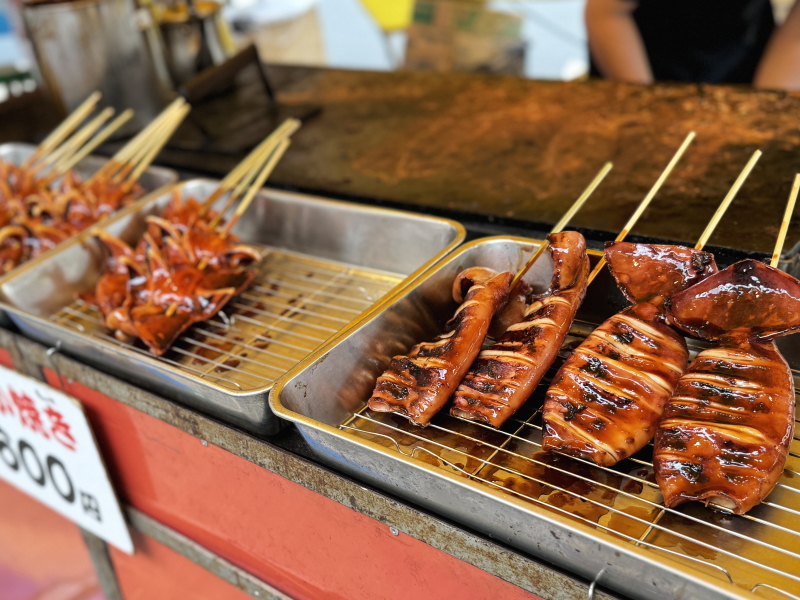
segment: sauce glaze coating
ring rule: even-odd
[[[610,466],[640,450],[655,434],[657,422],[687,364],[688,353],[684,339],[664,323],[662,312],[647,302],[634,305],[613,316],[592,332],[560,369],[547,392],[544,409],[543,448],[589,459],[599,465]]]
[[[548,236],[549,248],[554,264],[554,272],[548,292],[528,305],[520,322],[510,325],[497,342],[481,352],[457,389],[450,414],[458,417],[486,422],[498,428],[524,404],[555,359],[577,311],[585,296],[589,271],[589,260],[587,256],[585,239],[578,232],[562,232]]]
[[[723,338],[719,346],[700,352],[681,379],[666,408],[655,439],[654,468],[667,507],[672,507],[691,500],[715,501],[739,514],[745,513],[762,500],[774,487],[782,473],[794,429],[794,388],[790,369],[772,341],[758,342],[741,335]]]
[[[611,242],[606,245],[606,256],[611,271],[624,295],[635,304],[609,319],[589,335],[561,367],[546,394],[543,412],[543,448],[587,459],[603,466],[611,466],[635,453],[652,439],[663,410],[688,362],[688,352],[683,338],[667,326],[664,303],[669,296],[717,271],[712,254],[682,247]]]
[[[691,500],[712,501],[741,515],[761,502],[775,486],[783,471],[794,431],[795,399],[792,372],[771,339],[800,328],[800,282],[787,274],[757,261],[745,260],[731,266],[672,298],[669,314],[674,325],[699,337],[719,343],[701,352],[681,378],[674,395],[669,402],[655,439],[654,463],[656,478],[669,507]]]
[[[406,356],[394,356],[388,368],[378,379],[368,405],[371,410],[381,412],[394,412],[406,415],[417,425],[426,426],[448,400],[481,348],[493,316],[502,309],[508,299],[509,286],[514,274],[507,272],[500,273],[487,280],[483,271],[470,280],[468,272],[462,279],[472,283],[462,303],[449,323],[447,332],[437,337],[434,341],[416,344]]]

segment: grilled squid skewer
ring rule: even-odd
[[[376,386],[368,403],[371,410],[379,412],[394,412],[406,415],[417,425],[426,426],[432,418],[445,404],[480,350],[492,319],[506,304],[513,274],[507,271],[487,278],[487,269],[477,268],[472,279],[469,270],[460,276],[453,292],[456,297],[468,287],[462,303],[448,325],[448,331],[431,342],[423,342],[413,347],[407,356],[394,356],[385,373],[378,378]]]
[[[499,427],[524,404],[555,359],[586,292],[589,270],[585,239],[576,231],[548,235],[549,247],[555,268],[548,293],[528,306],[520,321],[509,326],[496,343],[481,352],[457,389],[450,415],[480,421]]]
[[[664,303],[669,296],[717,271],[712,256],[704,252],[676,246],[660,246],[615,242],[606,245],[606,255],[611,271],[624,295],[635,304],[610,318],[588,336],[559,370],[547,392],[543,412],[543,448],[587,459],[603,466],[611,466],[635,453],[653,438],[663,410],[688,362],[688,352],[684,339],[666,324]]]
[[[193,324],[210,319],[234,297],[248,287],[256,273],[250,266],[261,257],[256,249],[240,244],[235,236],[220,237],[200,215],[191,216],[189,212],[202,206],[191,198],[184,202],[176,194],[164,213],[171,219],[147,217],[147,231],[134,249],[105,231],[99,230],[95,234],[108,251],[107,269],[92,292],[82,295],[84,300],[98,306],[105,325],[114,331],[117,338],[124,341],[138,337],[157,357],[166,353],[179,336]]]
[[[742,515],[761,502],[775,486],[783,471],[794,431],[795,401],[792,373],[771,338],[800,329],[800,282],[786,274],[756,261],[746,260],[736,264],[675,296],[670,307],[670,319],[677,327],[719,344],[699,353],[679,382],[675,393],[669,401],[655,438],[654,463],[656,478],[668,508],[693,500],[716,503]]]
[[[657,422],[680,376],[687,365],[688,353],[684,339],[662,322],[660,312],[647,302],[626,309],[607,320],[584,341],[558,372],[547,393],[545,405],[544,448],[582,457],[604,466],[611,466],[642,448],[654,436]]]

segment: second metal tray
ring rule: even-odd
[[[800,588],[800,478],[800,442],[794,440],[784,476],[765,502],[742,517],[689,503],[674,509],[665,508],[651,467],[651,445],[612,468],[602,468],[586,461],[541,451],[541,408],[547,378],[523,409],[500,430],[440,413],[427,428],[416,427],[398,415],[370,412],[365,406],[377,379],[393,355],[405,353],[413,344],[438,334],[456,307],[450,296],[451,283],[460,270],[476,265],[515,271],[539,243],[519,238],[488,238],[467,244],[306,359],[276,384],[269,399],[275,413],[295,423],[321,460],[348,473],[573,572],[633,598],[648,600],[748,598],[788,598]],[[606,269],[591,286],[562,352],[562,357],[598,323],[626,305]],[[526,278],[541,289],[548,282],[553,268],[541,259]],[[782,347],[788,362],[796,367],[800,356],[790,336]]]
[[[333,334],[358,317],[410,275],[421,272],[464,240],[462,225],[448,220],[271,190],[262,190],[232,231],[245,242],[263,248],[264,258],[257,264],[258,274],[253,284],[213,319],[195,325],[180,338],[168,353],[158,359],[138,344],[120,342],[102,326],[97,308],[77,300],[77,294],[92,288],[104,270],[104,252],[93,238],[67,245],[46,261],[22,269],[0,286],[3,304],[24,334],[152,391],[183,402],[261,435],[275,434],[279,424],[266,403],[271,384]],[[191,180],[168,189],[134,210],[102,223],[102,228],[134,245],[145,230],[145,216],[159,213],[175,193],[203,200],[218,186],[215,180]]]

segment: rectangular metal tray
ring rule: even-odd
[[[304,360],[276,384],[269,398],[274,413],[295,423],[321,460],[349,474],[587,578],[627,596],[647,600],[796,597],[800,588],[800,476],[800,444],[795,437],[784,476],[765,502],[745,516],[736,516],[692,503],[666,510],[652,474],[652,446],[612,468],[600,468],[586,461],[541,451],[541,403],[555,366],[529,402],[501,431],[440,413],[426,429],[413,426],[402,416],[366,411],[366,403],[377,379],[393,355],[405,353],[413,344],[436,335],[457,307],[450,296],[451,283],[460,270],[476,265],[515,271],[539,244],[519,237],[487,238],[467,244]],[[606,269],[593,283],[562,351],[562,359],[592,328],[626,304]],[[553,265],[541,259],[526,278],[541,289],[549,280]],[[800,352],[790,336],[781,348],[792,366],[800,366]]]
[[[174,170],[156,166],[150,166],[142,174],[138,181],[147,194],[151,193],[165,186],[175,183],[178,179],[178,174]],[[16,165],[22,164],[35,150],[36,146],[25,143],[12,142],[0,144],[0,160],[6,161]],[[90,155],[83,159],[73,168],[82,178],[86,179],[107,163],[109,159],[94,155]],[[36,263],[45,260],[59,249],[55,248],[33,259],[26,264]],[[7,323],[5,314],[0,310],[0,327]],[[0,275],[0,283],[4,281],[11,276],[14,272],[4,275]],[[146,201],[146,198],[141,198],[136,202]],[[86,235],[85,231],[78,235]],[[122,210],[131,208],[127,207]]]
[[[0,286],[0,296],[10,316],[24,334],[119,377],[261,435],[276,434],[281,422],[271,413],[266,399],[273,382],[327,339],[364,312],[406,278],[429,267],[463,241],[465,229],[454,221],[297,194],[263,189],[232,231],[245,242],[263,248],[264,258],[257,264],[258,274],[252,285],[211,320],[192,326],[162,358],[151,355],[142,344],[122,343],[103,327],[96,308],[76,300],[77,294],[92,288],[104,270],[104,253],[94,238],[70,244],[48,260],[23,269]],[[204,200],[219,184],[206,179],[183,182],[155,195],[135,210],[108,220],[101,227],[133,245],[144,233],[146,215],[159,214],[175,193]]]

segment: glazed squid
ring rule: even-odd
[[[485,268],[477,267],[463,271],[456,279],[453,286],[454,301],[461,303],[453,318],[447,323],[447,332],[439,336],[433,342],[424,342],[414,346],[407,355],[393,357],[388,368],[378,379],[368,405],[371,410],[379,412],[394,412],[408,416],[413,423],[425,427],[434,415],[444,406],[479,352],[486,336],[493,317],[502,311],[508,300],[510,283],[514,275],[509,272],[497,273]]]
[[[457,389],[450,414],[465,419],[483,421],[498,428],[524,404],[555,359],[585,295],[589,271],[589,260],[586,254],[586,241],[580,233],[570,231],[548,235],[549,248],[554,264],[554,271],[548,291],[540,297],[534,299],[506,330],[496,342],[480,353]]]
[[[113,330],[118,339],[140,338],[156,356],[163,355],[184,331],[195,323],[210,319],[233,298],[249,286],[256,274],[250,266],[260,258],[259,252],[243,244],[233,235],[222,236],[203,218],[191,219],[190,209],[202,206],[191,198],[185,203],[175,196],[162,213],[168,218],[147,216],[147,231],[134,249],[106,232],[97,231],[96,236],[107,250],[107,270],[98,282],[93,293],[84,297],[86,301],[97,305],[104,318],[104,325]],[[168,217],[176,217],[176,222],[169,221]]]
[[[682,247],[611,242],[606,244],[605,254],[610,270],[624,296],[635,304],[607,320],[590,334],[557,372],[546,394],[543,412],[543,448],[591,460],[601,466],[610,466],[638,451],[652,439],[663,410],[688,362],[688,352],[684,339],[666,324],[665,303],[671,296],[717,271],[712,254]]]
[[[699,353],[680,380],[665,410],[655,438],[654,465],[656,477],[668,508],[692,500],[713,502],[741,515],[762,501],[774,487],[782,473],[794,432],[795,412],[794,386],[791,371],[775,345],[774,338],[800,329],[800,282],[787,274],[754,260],[744,260],[673,296],[669,311],[671,323],[692,335],[714,342],[714,346]]]
[[[47,177],[40,177],[34,169],[0,161],[0,274],[6,273],[93,225],[140,197],[144,191],[138,186],[129,187],[102,177],[85,183],[74,171],[68,171],[61,179],[54,183]]]

